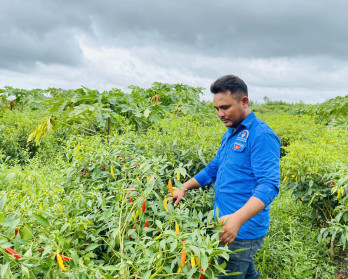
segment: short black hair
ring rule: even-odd
[[[225,92],[228,90],[233,94],[239,93],[243,96],[248,96],[248,90],[247,86],[243,80],[236,76],[232,75],[225,75],[216,80],[210,87],[210,91],[214,94]]]

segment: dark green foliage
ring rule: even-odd
[[[215,115],[212,104],[198,101],[202,89],[179,84],[175,85],[155,83],[147,90],[132,85],[129,95],[115,89],[102,93],[91,89],[64,90],[52,88],[34,91],[35,102],[31,102],[27,92],[15,89],[2,89],[0,93],[10,90],[23,100],[23,112],[19,105],[12,112],[8,108],[7,99],[0,95],[3,108],[0,112],[0,233],[0,273],[7,268],[16,279],[27,274],[33,278],[113,278],[123,274],[148,278],[159,270],[159,278],[199,278],[201,271],[186,264],[183,277],[177,274],[183,239],[187,239],[188,260],[196,253],[200,253],[201,263],[206,267],[211,257],[207,276],[213,279],[219,268],[216,264],[217,254],[226,255],[225,250],[217,247],[217,229],[213,232],[210,225],[215,222],[212,215],[213,187],[188,192],[184,202],[176,209],[169,203],[169,213],[164,210],[163,199],[168,192],[167,183],[169,178],[177,188],[205,166],[214,156],[226,129]],[[282,178],[281,193],[272,204],[271,227],[261,251],[257,256],[257,264],[263,278],[333,278],[336,264],[330,260],[327,245],[331,238],[343,249],[347,222],[347,184],[345,127],[328,128],[325,121],[320,124],[316,118],[320,105],[268,105],[254,107],[260,117],[273,128],[282,141]],[[52,113],[56,116],[57,130],[41,139],[38,147],[27,141],[29,134]],[[57,251],[73,259],[66,263],[67,272],[60,271],[53,255]],[[20,262],[3,251],[9,243],[25,257]],[[330,219],[323,216],[324,202],[331,204]],[[175,232],[175,221],[179,224],[181,233],[178,237]],[[146,199],[146,212],[142,214],[141,205]],[[327,110],[331,113],[342,116],[338,110]],[[15,238],[14,230],[19,228],[21,232]],[[317,212],[305,204],[322,209]],[[134,221],[136,208],[141,213]],[[149,228],[144,228],[144,221],[149,221]],[[334,104],[328,101],[326,105],[332,108]],[[176,180],[178,171],[181,175],[180,181]],[[316,220],[326,226],[321,229]],[[303,203],[293,201],[302,198]],[[130,190],[133,201],[129,202]]]

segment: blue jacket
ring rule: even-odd
[[[240,209],[252,196],[258,198],[265,204],[265,208],[259,213],[241,226],[237,238],[244,239],[255,239],[266,235],[269,227],[269,205],[279,192],[280,172],[280,140],[269,126],[259,119],[252,113],[235,129],[229,128],[223,137],[217,154],[213,160],[201,171],[194,177],[201,186],[205,186],[215,181],[215,191],[214,210],[219,209],[219,217],[233,213]]]

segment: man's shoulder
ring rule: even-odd
[[[253,126],[255,126],[254,128],[257,130],[263,129],[270,130],[273,132],[273,131],[269,125],[262,120],[260,118],[256,117],[254,123],[253,121]]]
[[[256,117],[252,124],[251,130],[252,128],[253,132],[253,136],[255,137],[258,137],[266,135],[277,138],[278,140],[278,137],[271,127],[266,123],[260,119],[261,118]]]

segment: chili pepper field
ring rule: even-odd
[[[179,84],[154,83],[148,90],[130,85],[130,93],[126,94],[117,89],[103,92],[82,88],[75,90],[63,90],[55,88],[28,90],[5,87],[0,90],[0,278],[215,278],[224,268],[218,265],[218,257],[228,257],[228,247],[219,247],[220,223],[214,219],[213,208],[214,193],[213,185],[187,192],[185,199],[175,208],[167,199],[173,189],[178,188],[199,171],[214,157],[226,129],[216,115],[212,104],[199,101],[203,89]],[[275,131],[282,142],[280,193],[271,205],[271,224],[269,232],[256,258],[257,268],[264,278],[348,278],[348,131],[347,127],[348,97],[338,97],[316,105],[292,104],[276,101],[260,105],[252,103],[251,109]],[[16,101],[9,106],[9,95]]]

